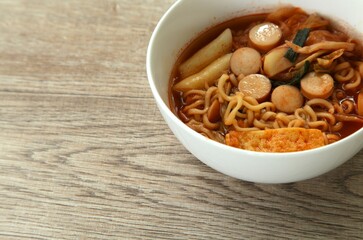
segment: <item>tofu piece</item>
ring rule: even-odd
[[[230,146],[247,150],[262,152],[290,152],[301,151],[316,148],[325,145],[324,137],[323,132],[317,129],[293,128],[282,128],[280,129],[273,129],[253,131],[242,132],[232,131],[227,134],[225,138],[226,144]]]

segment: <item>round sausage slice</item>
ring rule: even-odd
[[[271,96],[271,100],[278,110],[287,113],[292,113],[297,109],[301,107],[302,107],[304,101],[303,97],[298,88],[295,87],[290,85],[281,85],[274,89]]]
[[[304,96],[309,99],[317,98],[326,99],[332,94],[334,87],[334,81],[332,77],[328,74],[325,74],[312,72],[305,75],[305,76],[301,81],[300,83],[301,87],[301,91]]]
[[[252,96],[253,97],[259,102],[265,101],[269,95],[271,90],[271,83],[269,79],[263,75],[259,74],[251,74],[241,79],[238,85],[238,90],[248,96]]]
[[[272,23],[268,22],[267,22],[256,25],[249,32],[249,37],[252,44],[256,47],[264,51],[266,51],[270,50],[277,45],[280,41],[282,36],[282,32],[280,28],[276,25]]]
[[[258,73],[260,69],[262,64],[261,61],[261,56],[259,52],[252,48],[247,47],[243,47],[236,50],[232,55],[230,61],[230,67],[233,73],[237,76],[241,74],[247,75],[252,74]]]

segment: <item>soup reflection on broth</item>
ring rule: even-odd
[[[184,49],[175,65],[170,81],[169,92],[171,109],[189,127],[208,138],[238,148],[256,151],[273,152],[287,152],[300,151],[315,148],[338,141],[361,128],[363,123],[363,85],[361,81],[363,74],[362,46],[359,42],[334,27],[330,20],[315,14],[309,14],[297,7],[285,7],[270,13],[245,16],[222,23],[204,32],[194,40]]]

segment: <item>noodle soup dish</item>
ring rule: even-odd
[[[324,8],[319,5],[302,1],[264,1],[260,2],[229,0],[224,4],[218,1],[196,1],[180,0],[175,3],[159,22],[150,41],[147,55],[147,68],[150,85],[161,113],[175,135],[190,152],[203,162],[222,173],[244,180],[269,183],[298,181],[320,175],[338,166],[353,156],[362,148],[363,104],[363,49],[360,35],[363,31],[362,21],[341,13],[344,9],[349,12],[358,11],[352,6],[363,7],[359,1],[337,1],[336,5]],[[187,20],[183,15],[187,9],[192,9]]]

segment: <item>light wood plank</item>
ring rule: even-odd
[[[159,113],[148,86],[145,68],[146,47],[152,31],[160,17],[174,1],[142,0],[99,1],[95,0],[44,1],[0,0],[0,239],[295,239],[361,239],[363,235],[363,152],[333,171],[320,177],[299,183],[278,185],[266,185],[243,182],[218,173],[203,164],[187,152],[174,137]]]

